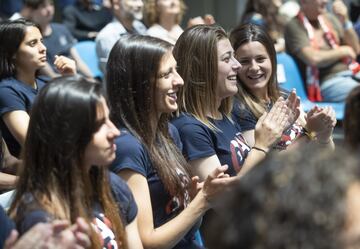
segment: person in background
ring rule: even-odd
[[[110,52],[112,48],[116,42],[122,35],[130,33],[131,34],[146,34],[146,27],[141,21],[143,17],[143,8],[144,4],[142,0],[111,0],[112,12],[114,17],[112,22],[106,25],[99,33],[95,40],[96,42],[96,52],[99,59],[99,63],[100,69],[105,76],[106,72],[106,65]]]
[[[77,0],[75,5],[67,5],[63,11],[63,24],[69,29],[72,34],[78,41],[89,40],[95,40],[96,37],[99,31],[112,20],[112,14],[110,10],[106,8],[101,4],[96,4],[91,0]]]
[[[183,0],[145,0],[144,15],[144,19],[149,28],[147,31],[148,35],[160,38],[174,44],[183,31],[180,25],[183,16],[186,9],[186,6]]]
[[[270,36],[274,44],[276,52],[281,52],[285,51],[285,41],[283,36],[286,18],[279,13],[280,8],[282,4],[282,0],[270,0],[272,1],[264,0],[248,0],[244,16],[243,17],[241,23],[242,24],[252,23],[263,27]]]
[[[24,6],[28,6],[31,10],[28,19],[39,25],[43,38],[44,43],[47,48],[46,52],[47,58],[47,62],[45,67],[41,68],[41,73],[52,78],[59,76],[59,72],[53,63],[56,59],[56,57],[61,55],[72,58],[76,63],[79,74],[80,73],[86,77],[92,78],[92,74],[89,68],[81,58],[74,47],[77,41],[71,34],[69,30],[62,24],[52,22],[55,10],[52,0],[24,0]]]
[[[359,83],[359,78],[360,66],[355,60],[360,51],[360,46],[358,38],[349,19],[346,6],[341,0],[336,0],[333,2],[334,14],[328,13],[326,9],[327,0],[300,0],[301,9],[297,16],[292,19],[286,26],[285,31],[285,40],[286,50],[290,55],[294,57],[299,66],[303,79],[306,84],[308,96],[311,101],[316,101],[339,102],[344,101],[349,92]]]

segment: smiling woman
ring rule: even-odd
[[[116,139],[117,149],[116,159],[111,166],[112,170],[125,179],[132,191],[139,208],[139,232],[145,248],[166,248],[189,249],[204,248],[195,241],[194,234],[199,225],[201,216],[210,208],[210,202],[221,193],[222,187],[229,183],[228,178],[223,173],[227,167],[220,167],[212,172],[201,190],[197,189],[197,178],[191,179],[191,172],[181,152],[181,143],[177,129],[168,122],[171,113],[178,109],[177,94],[184,83],[177,71],[177,63],[172,54],[172,44],[154,37],[135,35],[121,37],[112,49],[107,66],[107,88],[112,118],[121,129],[122,134]]]
[[[262,118],[258,126],[256,145],[252,149],[244,138],[240,127],[232,115],[233,103],[233,96],[238,92],[237,79],[237,73],[243,68],[234,57],[234,51],[224,30],[220,26],[198,25],[186,30],[180,37],[174,47],[174,56],[179,65],[179,74],[184,78],[184,87],[179,90],[179,114],[171,122],[177,127],[184,145],[183,152],[195,172],[201,179],[205,179],[214,168],[225,164],[229,166],[227,173],[232,176],[243,175],[259,161],[265,157],[270,145],[280,137],[282,131],[291,120],[285,101],[279,100],[276,105],[275,110]],[[292,108],[296,109],[296,98],[294,95]]]
[[[43,39],[39,28],[33,23],[22,19],[14,21],[6,21],[0,24],[0,120],[0,128],[4,139],[11,154],[16,157],[19,157],[21,148],[24,143],[29,121],[29,113],[35,97],[39,91],[45,84],[43,80],[37,77],[37,71],[45,66],[46,62],[46,48],[43,43]],[[62,74],[75,74],[76,70],[75,62],[63,56],[59,56],[55,61],[55,65]]]
[[[247,24],[238,27],[231,32],[230,38],[235,50],[235,56],[243,66],[238,72],[239,86],[239,92],[236,96],[238,101],[234,110],[235,122],[239,123],[243,130],[243,134],[251,147],[255,144],[255,134],[257,122],[264,113],[269,112],[274,104],[281,95],[285,98],[292,94],[279,88],[276,75],[276,54],[272,39],[261,27],[253,24]],[[279,150],[284,150],[301,143],[310,141],[306,134],[316,134],[316,139],[318,143],[323,144],[329,147],[333,147],[332,136],[332,132],[336,122],[334,111],[329,106],[323,109],[315,107],[307,115],[302,111],[295,123],[284,131],[280,141],[277,141],[273,148]]]

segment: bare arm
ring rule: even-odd
[[[1,172],[0,173],[0,190],[11,189],[15,188],[18,176],[14,175]]]
[[[227,185],[233,182],[233,180],[227,177],[216,178],[219,176],[224,176],[223,172],[228,168],[226,167],[221,167],[211,172],[209,176],[204,183],[204,187],[200,190],[188,206],[177,216],[159,227],[154,228],[152,208],[149,189],[147,179],[142,175],[131,170],[126,169],[119,172],[119,174],[128,184],[133,194],[138,207],[138,222],[139,232],[144,248],[158,248],[156,249],[170,248],[174,247],[186,234],[210,207],[210,201],[214,198],[221,192],[226,189]]]
[[[333,12],[337,17],[341,24],[343,25],[344,29],[344,35],[343,39],[345,44],[353,48],[354,52],[359,55],[360,51],[360,45],[358,37],[356,33],[351,24],[351,22],[348,15],[348,10],[345,4],[342,0],[335,0],[333,3]],[[349,23],[352,26],[348,26]]]
[[[348,46],[344,45],[346,46],[340,46],[337,48],[329,50],[319,50],[315,49],[310,46],[309,46],[302,48],[300,53],[299,54],[300,59],[304,61],[307,64],[316,66],[320,68],[325,67],[338,61],[345,57],[350,57],[354,59],[356,58],[356,54],[353,49],[352,47]]]
[[[126,231],[126,240],[128,244],[127,247],[129,249],[142,249],[143,247],[139,234],[138,225],[138,221],[136,217],[131,223],[127,225],[125,229]]]
[[[27,131],[29,123],[30,118],[27,112],[18,110],[16,111],[12,111],[4,114],[2,118],[11,133],[22,147],[24,145]]]

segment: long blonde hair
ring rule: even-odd
[[[178,64],[178,71],[184,81],[184,86],[179,90],[178,97],[179,112],[186,112],[192,115],[197,119],[208,127],[213,130],[218,130],[211,122],[208,117],[208,110],[213,117],[219,112],[231,120],[232,102],[232,97],[228,97],[222,100],[219,109],[217,105],[217,90],[218,64],[217,45],[220,40],[229,38],[226,33],[221,27],[214,25],[198,25],[184,31],[176,43],[173,52],[174,56]]]

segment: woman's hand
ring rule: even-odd
[[[33,227],[20,238],[18,240],[18,234],[14,229],[11,233],[9,237],[6,241],[4,247],[6,249],[17,249],[38,248],[43,249],[48,248],[75,249],[83,249],[91,247],[90,234],[90,226],[86,223],[84,219],[78,218],[75,224],[69,227],[69,222],[62,220],[55,221],[52,223],[39,223]]]
[[[306,120],[307,121],[306,128],[309,132],[314,132],[319,143],[328,143],[332,136],[334,127],[335,127],[336,123],[336,119],[335,112],[331,106],[328,106],[324,108],[321,108],[317,106],[315,106],[307,113]]]
[[[208,175],[204,182],[201,190],[200,190],[203,194],[208,203],[210,204],[221,194],[225,192],[228,188],[230,186],[237,182],[238,177],[231,177],[227,174],[224,172],[228,169],[228,165],[223,165],[219,167],[218,167]]]
[[[287,99],[286,102],[288,109],[288,122],[287,127],[285,130],[292,126],[299,117],[301,112],[300,109],[300,98],[297,96],[296,91],[297,90],[293,89]]]
[[[283,132],[289,125],[289,108],[286,102],[281,96],[275,103],[269,113],[265,112],[259,119],[255,127],[255,146],[262,149],[266,151],[271,147],[271,145],[281,138]]]
[[[54,64],[59,72],[64,76],[67,75],[75,75],[76,73],[76,65],[75,61],[69,58],[68,57],[55,55],[55,59]]]

